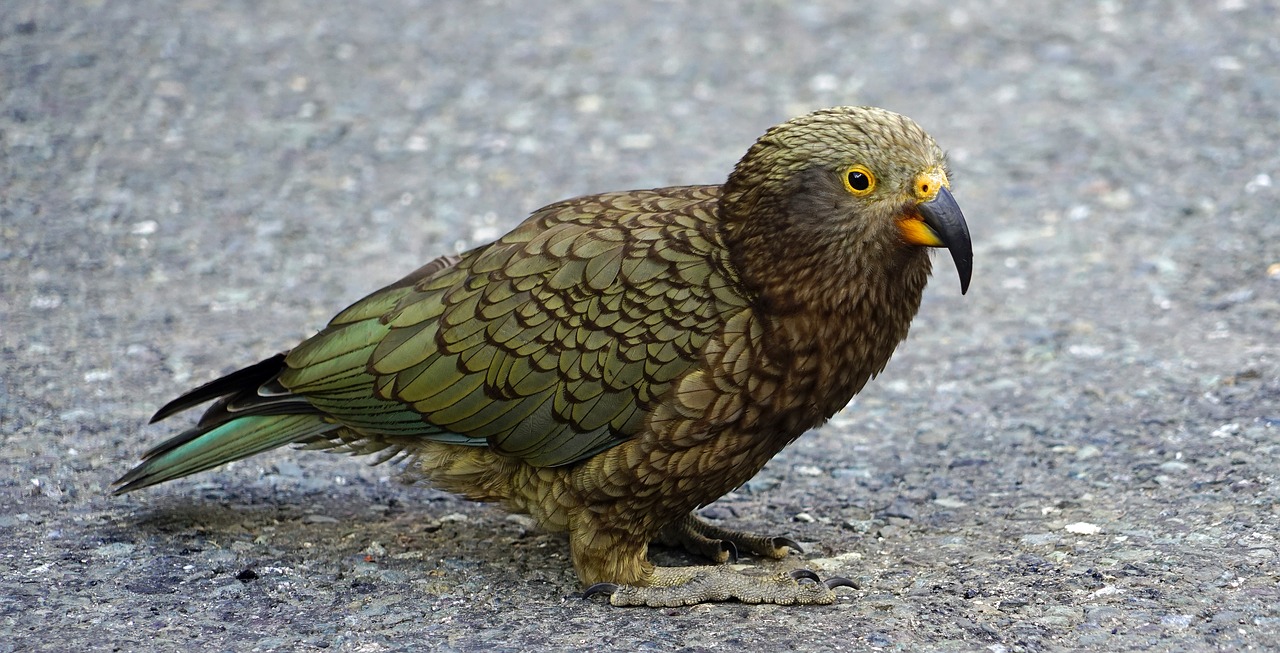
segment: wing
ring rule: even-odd
[[[365,437],[421,437],[460,444],[483,445],[542,467],[577,462],[637,434],[647,413],[679,377],[698,365],[702,348],[729,314],[738,312],[749,302],[736,282],[715,226],[718,187],[686,187],[585,197],[546,207],[499,241],[466,253],[458,263],[411,284],[396,284],[374,294],[341,313],[325,330],[289,353],[280,383]]]

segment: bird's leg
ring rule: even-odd
[[[571,529],[570,542],[574,565],[583,583],[594,583],[584,591],[584,598],[599,594],[608,595],[610,604],[618,606],[672,607],[706,602],[735,600],[747,603],[808,604],[831,604],[835,599],[834,587],[854,585],[845,578],[831,578],[823,582],[814,572],[804,569],[762,576],[749,575],[720,566],[656,567],[647,560],[648,543],[644,537],[618,530],[599,527],[581,520],[576,522]]]
[[[785,558],[791,550],[804,553],[799,544],[789,538],[778,536],[763,536],[723,528],[705,521],[691,513],[665,527],[655,541],[668,546],[680,545],[691,553],[704,556],[718,563],[736,561],[739,553],[744,551],[754,555],[776,559]]]

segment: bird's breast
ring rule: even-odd
[[[872,378],[883,370],[898,345],[907,335],[910,323],[920,303],[921,291],[903,291],[893,293],[894,302],[876,301],[884,298],[866,294],[834,310],[797,311],[786,315],[768,317],[761,349],[765,362],[755,368],[771,377],[774,390],[769,396],[752,397],[754,401],[771,408],[778,426],[792,438],[824,421],[845,406]]]

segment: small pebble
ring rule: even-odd
[[[1101,533],[1102,529],[1097,525],[1085,522],[1075,522],[1064,527],[1067,532],[1079,535],[1093,535]]]
[[[1092,445],[1086,445],[1075,452],[1075,456],[1077,460],[1088,460],[1100,456],[1102,453],[1101,449]]]

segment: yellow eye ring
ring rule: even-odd
[[[875,176],[865,166],[859,165],[855,165],[847,170],[843,178],[845,188],[852,194],[856,196],[865,196],[874,190],[876,183]]]

